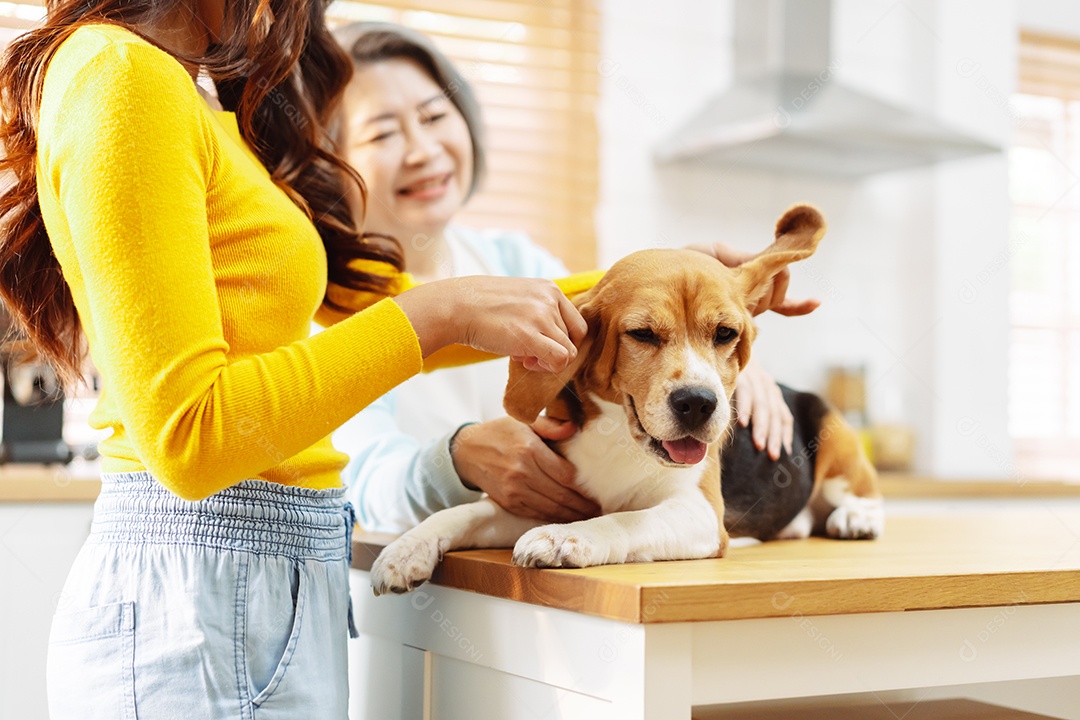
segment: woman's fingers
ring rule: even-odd
[[[536,457],[539,481],[533,485],[533,490],[555,503],[583,517],[594,517],[599,511],[599,506],[576,490],[574,483],[576,475],[574,465],[546,447],[547,453],[539,452]]]
[[[560,291],[558,297],[560,313],[565,322],[565,327],[568,334],[569,338],[575,347],[580,345],[587,335],[588,329],[587,324],[577,307],[565,296]]]
[[[520,352],[524,358],[523,365],[529,370],[538,370],[548,372],[558,372],[564,369],[569,365],[576,353],[576,349],[571,345],[569,349],[563,344],[543,334],[527,332],[523,342],[525,346]],[[564,334],[565,341],[569,345],[569,340]]]
[[[710,256],[718,260],[728,267],[734,268],[754,258],[756,254],[736,249],[720,242],[716,242],[709,244],[696,244],[686,246],[686,249],[697,251]]]
[[[544,415],[541,415],[530,427],[538,436],[547,441],[553,442],[558,441],[565,440],[571,437],[577,432],[578,428],[576,424],[567,420],[561,420]]]
[[[770,390],[771,405],[769,415],[769,428],[767,442],[767,451],[771,459],[779,460],[781,447],[784,442],[783,413],[783,405],[782,396],[777,385],[773,383]]]
[[[781,428],[782,440],[784,448],[790,456],[793,452],[794,418],[790,409],[783,400],[783,396],[778,385],[777,389],[780,399],[780,406]],[[779,457],[779,449],[777,453]]]
[[[555,286],[555,301],[554,314],[552,318],[554,328],[545,333],[548,338],[557,342],[566,352],[565,356],[553,356],[550,360],[544,359],[543,365],[552,372],[561,371],[577,357],[577,347],[583,340],[587,332],[587,325],[580,313],[570,300]]]
[[[738,377],[736,386],[735,399],[739,422],[744,426],[750,423],[752,440],[756,449],[765,450],[773,460],[779,459],[782,447],[791,455],[794,430],[794,420],[791,412],[784,400],[782,391],[771,375],[752,360]]]
[[[785,316],[799,316],[808,314],[816,309],[821,305],[821,301],[815,298],[811,298],[799,300],[789,298],[785,298],[781,304],[771,308],[772,311]]]
[[[786,267],[773,276],[772,281],[771,293],[768,304],[761,310],[763,311],[779,306],[784,302],[790,282],[790,271]]]
[[[536,318],[533,333],[526,330],[523,339],[527,346],[520,354],[528,357],[523,363],[528,370],[538,369],[549,372],[559,372],[566,368],[577,356],[577,346],[584,338],[587,331],[587,326],[579,311],[553,283],[547,283],[547,292],[552,303],[548,304],[545,299],[541,303],[541,309]]]
[[[753,409],[753,394],[751,381],[746,373],[742,373],[738,377],[736,384],[735,398],[738,423],[744,428],[749,425]]]
[[[759,373],[753,373],[750,378],[755,399],[754,405],[755,409],[752,422],[752,436],[755,447],[758,451],[765,449],[770,428],[770,409],[767,391]]]

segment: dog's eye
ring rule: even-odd
[[[627,331],[627,335],[640,342],[652,344],[659,344],[659,338],[650,328],[642,328],[633,330]]]
[[[729,343],[738,336],[738,332],[731,328],[723,326],[719,326],[716,330],[714,337],[714,344],[719,345],[724,345]]]

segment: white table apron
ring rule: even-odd
[[[628,623],[428,584],[408,596],[372,597],[368,573],[353,569],[350,579],[361,638],[351,648],[352,719],[513,720],[558,718],[568,720],[690,720],[691,706],[757,700],[1080,675],[1080,603],[1069,603],[814,616],[800,614],[798,598],[779,594],[772,601],[789,615],[762,619],[661,623]]]

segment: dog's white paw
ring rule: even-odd
[[[847,494],[826,520],[826,532],[829,537],[840,539],[873,539],[882,535],[884,527],[884,512],[882,498],[864,498]]]
[[[412,591],[430,578],[443,553],[438,538],[418,536],[406,534],[384,548],[374,563],[371,570],[371,579],[373,590],[376,596],[390,592],[400,594]]]
[[[776,535],[775,540],[795,540],[808,538],[811,534],[813,527],[813,515],[809,507],[804,507],[791,522]]]
[[[514,564],[526,567],[586,567],[614,562],[609,557],[609,544],[569,525],[557,525],[553,524],[535,528],[525,533],[516,543],[512,558]]]

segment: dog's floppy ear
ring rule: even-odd
[[[736,347],[736,357],[739,367],[739,372],[743,371],[749,363],[751,356],[751,348],[756,335],[757,330],[748,312],[746,314],[746,324],[743,331],[739,337]]]
[[[756,306],[772,288],[771,278],[790,263],[805,259],[812,255],[826,230],[826,224],[820,212],[811,205],[801,204],[789,208],[777,222],[774,242],[754,258],[736,268],[743,291],[747,309]],[[745,328],[736,348],[736,354],[741,372],[747,366],[751,355],[751,346],[757,331],[747,310]]]
[[[592,351],[600,330],[598,304],[595,300],[598,294],[599,285],[574,298],[573,302],[588,324],[588,332],[578,349],[577,357],[566,369],[557,373],[527,370],[522,363],[510,360],[509,377],[503,400],[504,408],[511,417],[527,424],[533,423],[542,411],[552,403],[565,386],[581,371]]]
[[[813,254],[826,229],[824,218],[816,208],[807,204],[799,204],[788,209],[776,224],[775,241],[753,259],[739,266],[737,270],[744,289],[747,306],[754,307],[771,288],[770,278],[789,264],[806,258]]]

